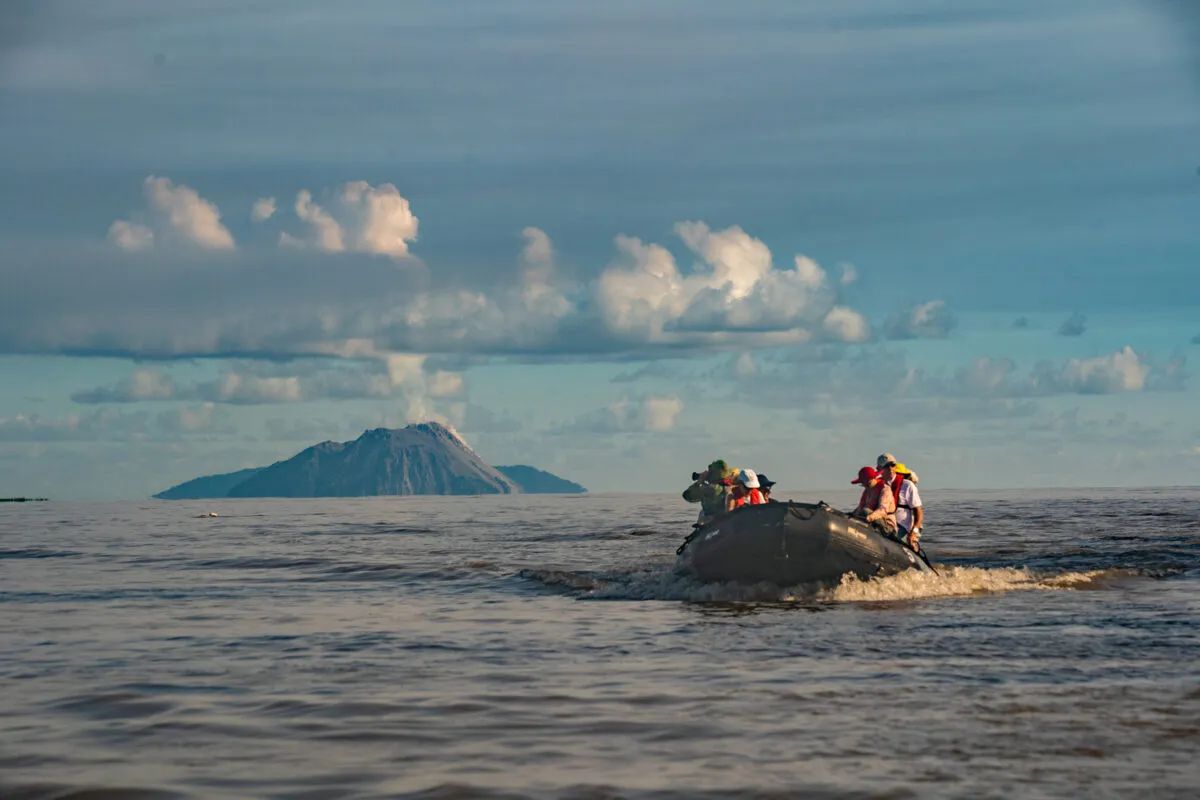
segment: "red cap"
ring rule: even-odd
[[[851,481],[852,484],[860,484],[864,486],[879,477],[879,472],[875,469],[868,466],[864,466],[859,470],[857,479]]]

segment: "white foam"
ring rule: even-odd
[[[844,575],[838,586],[818,593],[818,599],[827,602],[857,602],[905,600],[936,597],[965,596],[1027,590],[1067,590],[1090,584],[1103,571],[1073,572],[1044,576],[1025,568],[991,568],[941,566],[938,575],[910,570],[888,577],[862,580],[851,574]]]
[[[1053,591],[1072,590],[1092,586],[1100,576],[1112,574],[1112,570],[1061,573],[1052,575],[1040,574],[1025,568],[989,568],[949,566],[938,567],[940,575],[911,570],[888,577],[862,580],[850,574],[844,575],[837,586],[829,588],[795,586],[783,587],[772,584],[705,583],[688,574],[667,566],[635,571],[622,575],[597,578],[591,587],[586,587],[585,597],[594,599],[673,600],[696,602],[792,602],[847,603],[900,601],[939,597],[959,597],[1030,590]]]

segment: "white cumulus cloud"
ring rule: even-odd
[[[205,249],[230,250],[236,248],[233,236],[221,222],[221,215],[216,205],[202,197],[191,187],[174,183],[168,178],[150,175],[143,181],[143,189],[148,208],[145,217],[149,225],[122,219],[114,221],[108,231],[109,242],[126,251],[144,250],[170,239]]]
[[[281,244],[310,246],[328,252],[355,252],[387,256],[398,259],[409,256],[409,243],[416,240],[420,221],[412,212],[410,204],[391,182],[373,186],[364,180],[344,183],[334,195],[328,208],[317,204],[308,190],[300,190],[294,207],[297,217],[308,225],[308,236],[298,237],[285,233],[281,235]]]
[[[859,313],[845,306],[834,306],[826,314],[822,322],[822,328],[829,338],[844,342],[863,342],[869,340],[871,336],[871,328],[866,319]]]
[[[221,222],[220,212],[215,204],[202,198],[195,190],[187,186],[174,184],[169,178],[150,176],[144,181],[144,189],[151,213],[172,231],[188,242],[207,249],[231,250],[235,247],[234,239],[229,231]]]
[[[775,269],[769,247],[736,226],[715,232],[702,222],[686,222],[676,225],[677,234],[700,261],[689,275],[680,272],[671,253],[661,246],[618,235],[616,242],[620,257],[595,281],[594,298],[605,325],[615,334],[651,342],[680,343],[711,341],[736,333],[755,333],[761,344],[806,341],[819,335],[856,341],[865,338],[865,322],[848,310],[839,311],[825,324],[830,311],[836,307],[837,294],[824,270],[812,259],[796,255],[790,269]]]

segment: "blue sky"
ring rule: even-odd
[[[1164,0],[750,2],[734,6],[672,2],[570,4],[531,1],[467,3],[17,3],[0,28],[0,375],[0,494],[134,499],[199,474],[268,463],[322,439],[351,439],[367,427],[433,418],[451,422],[493,463],[531,462],[601,490],[671,490],[716,455],[760,468],[796,492],[840,485],[883,449],[898,453],[933,487],[1192,484],[1200,459],[1196,360],[1200,336],[1200,59],[1200,18],[1187,3]]]

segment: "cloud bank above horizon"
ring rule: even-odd
[[[323,438],[350,438],[365,428],[434,418],[454,424],[497,464],[521,457],[597,488],[627,488],[620,478],[636,466],[663,488],[722,453],[807,485],[832,484],[882,450],[902,452],[932,486],[1097,482],[1084,463],[1123,483],[1168,482],[1195,471],[1200,426],[1190,421],[1198,390],[1189,368],[1200,340],[1200,298],[1194,286],[1200,190],[1191,153],[1200,121],[1195,20],[1174,4],[1112,0],[991,0],[970,6],[915,0],[900,15],[890,0],[680,7],[668,0],[577,7],[541,0],[466,5],[361,3],[348,10],[305,0],[261,10],[220,9],[192,0],[159,6],[50,2],[13,17],[0,56],[0,173],[0,369],[0,493],[145,497],[163,480],[263,463]]]

